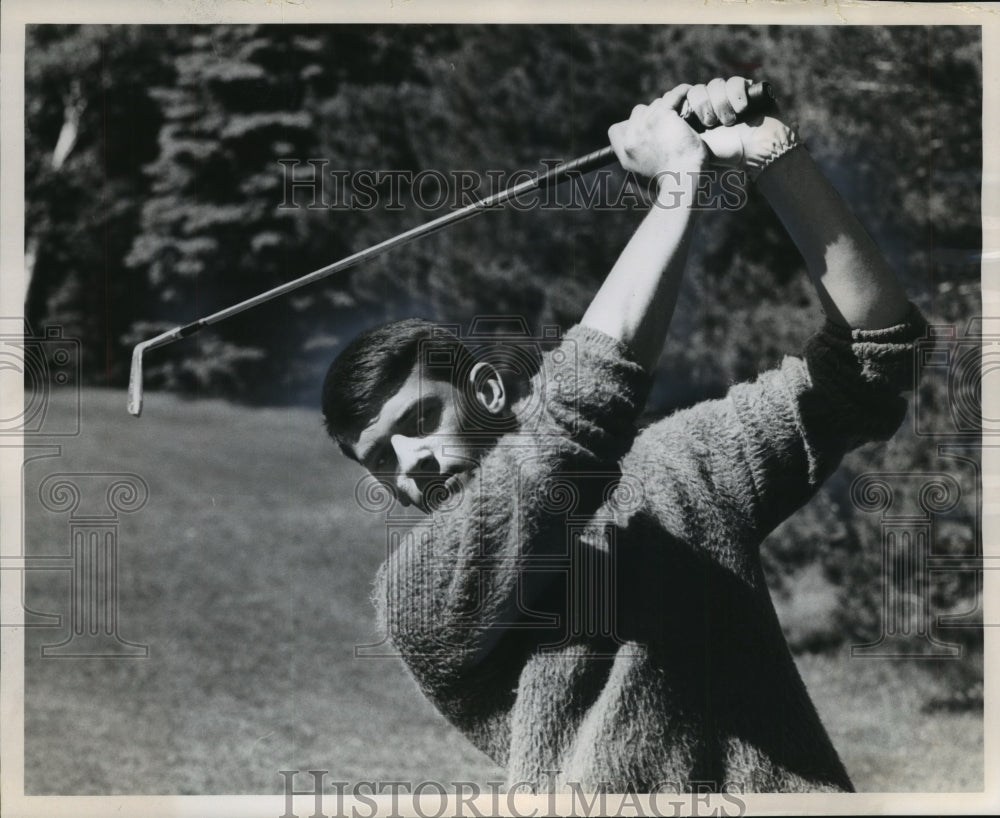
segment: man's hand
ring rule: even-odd
[[[700,170],[709,157],[709,151],[696,132],[683,121],[678,112],[691,86],[679,85],[649,105],[636,105],[628,120],[611,125],[608,132],[609,140],[623,168],[646,177],[656,178],[666,171],[679,171]]]
[[[742,77],[732,77],[728,80],[717,78],[704,85],[695,85],[688,88],[682,114],[693,116],[707,129],[701,136],[710,153],[711,162],[744,170],[754,179],[775,159],[797,145],[798,138],[794,131],[775,117],[759,115],[743,121],[737,121],[748,107],[747,90],[752,82]]]
[[[735,125],[749,104],[748,92],[751,82],[743,77],[732,77],[727,80],[716,78],[705,84],[689,86],[681,113],[682,117],[687,117],[689,113],[696,117],[705,129]]]
[[[754,126],[759,126],[764,118],[759,116],[751,123],[738,121],[748,106],[747,90],[751,83],[743,77],[732,77],[727,80],[716,78],[707,83],[689,86],[681,115],[695,117],[705,129],[700,136],[710,153],[711,160],[719,164],[742,169],[747,156],[747,145],[751,140]]]
[[[649,105],[637,105],[627,121],[617,123],[608,130],[609,139],[623,168],[650,178],[660,178],[664,172],[699,170],[708,162],[748,170],[753,173],[765,164],[768,158],[767,149],[783,134],[791,141],[795,136],[783,123],[772,117],[758,116],[748,121],[739,121],[749,106],[748,92],[751,81],[742,77],[732,77],[727,80],[718,77],[705,84],[679,85]],[[706,129],[698,134],[684,121],[693,117]]]

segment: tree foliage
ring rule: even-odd
[[[539,159],[567,159],[606,143],[606,126],[678,80],[741,72],[770,79],[813,152],[898,268],[911,292],[931,311],[941,283],[978,278],[981,62],[978,29],[949,27],[469,26],[246,26],[31,26],[27,84],[28,233],[38,248],[28,300],[29,319],[68,323],[85,339],[91,381],[122,383],[129,344],[163,327],[183,323],[307,272],[429,219],[403,184],[400,210],[387,207],[389,186],[381,184],[375,208],[306,207],[309,191],[296,190],[297,208],[285,208],[285,160],[298,161],[297,177],[311,173],[307,159],[322,159],[327,200],[337,192],[330,171],[475,172],[540,169]],[[318,367],[359,325],[412,312],[458,322],[482,312],[518,312],[533,326],[576,319],[641,215],[635,210],[537,209],[491,213],[212,330],[207,337],[156,353],[149,372],[153,385],[266,402],[299,402],[314,391]],[[768,209],[754,196],[742,211],[713,213],[701,225],[678,323],[663,362],[668,387],[656,393],[663,411],[718,390],[798,346],[815,322],[815,306],[796,254]],[[63,167],[53,168],[53,154],[74,98],[82,107],[76,143]]]

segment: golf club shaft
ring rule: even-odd
[[[611,163],[615,160],[614,150],[608,146],[549,169],[524,181],[378,243],[300,277],[185,325],[177,327],[138,344],[133,351],[129,388],[129,412],[136,416],[142,411],[142,356],[146,351],[160,347],[191,335],[208,326],[215,324],[320,280],[358,265],[393,249],[467,219],[483,211],[499,207],[516,197],[563,181],[570,175],[582,175]],[[768,83],[760,82],[747,88],[748,105],[746,114],[760,113],[773,103],[774,97]],[[691,126],[701,125],[693,112],[683,111],[685,119]]]
[[[147,342],[149,349],[192,334],[204,327],[217,323],[304,286],[355,266],[390,250],[469,218],[484,210],[499,207],[515,197],[563,180],[570,173],[584,174],[615,161],[614,152],[610,146],[560,165],[504,190],[403,232],[312,272],[162,335]]]
[[[365,262],[390,250],[469,218],[485,210],[499,207],[516,197],[562,181],[570,174],[584,174],[613,162],[615,158],[613,149],[609,146],[555,167],[462,208],[451,212],[371,246],[315,271],[185,325],[177,327],[138,344],[134,349],[130,374],[128,407],[131,414],[139,416],[142,404],[142,356],[146,351],[160,347],[191,335],[206,327],[222,321],[312,283]]]

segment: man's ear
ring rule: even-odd
[[[477,362],[469,373],[469,383],[478,404],[489,414],[493,416],[502,415],[508,408],[507,396],[503,381],[495,367],[487,362]]]

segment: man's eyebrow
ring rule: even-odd
[[[393,431],[400,422],[420,406],[426,400],[425,396],[419,395],[401,409],[392,420],[389,427],[389,434],[391,435]],[[373,442],[363,454],[355,448],[355,453],[360,464],[371,470],[367,461],[384,446],[382,439],[382,435]],[[377,423],[381,416],[381,412],[374,417],[369,426]]]
[[[355,446],[353,449],[353,453],[355,458],[359,464],[366,466],[366,462],[377,444],[373,444],[372,446],[369,446],[367,452],[363,453]]]
[[[365,462],[370,456],[379,443],[377,439],[363,454],[358,447],[361,437],[366,430],[375,424],[380,420],[382,413],[382,409],[380,409],[360,432],[357,439],[352,447],[356,459],[360,464],[365,465]]]

